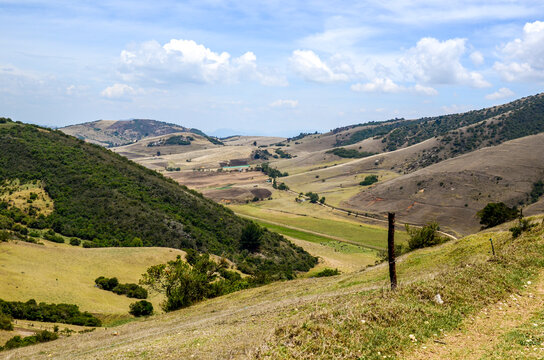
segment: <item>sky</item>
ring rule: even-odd
[[[186,1],[90,0],[0,0],[0,115],[20,121],[55,127],[103,119],[149,118],[196,128],[220,136],[239,134],[292,136],[302,132],[324,131],[346,125],[397,118],[409,119],[479,109],[541,92],[544,84],[544,1],[472,0],[428,1],[416,0],[362,1],[318,0],[263,1],[193,0]]]

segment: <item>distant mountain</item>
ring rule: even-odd
[[[0,125],[0,190],[3,183],[17,180],[24,184],[38,182],[44,185],[44,190],[54,202],[54,211],[45,217],[34,213],[22,214],[17,220],[29,226],[52,228],[56,232],[66,236],[75,236],[89,241],[96,246],[130,246],[136,242],[147,246],[162,246],[178,248],[189,248],[224,256],[236,263],[238,268],[248,273],[265,273],[272,278],[288,278],[296,271],[306,271],[315,264],[316,259],[278,234],[264,231],[261,237],[260,251],[254,253],[243,250],[240,242],[242,231],[249,221],[234,215],[232,211],[175,182],[99,146],[89,144],[58,131],[4,120]],[[155,126],[157,122],[136,121],[113,124],[122,134],[126,124],[137,125],[141,134]],[[0,209],[8,207],[7,203],[0,203]]]
[[[115,147],[133,143],[144,138],[164,135],[182,132],[188,132],[200,135],[209,139],[209,141],[214,142],[214,138],[209,137],[201,131],[197,129],[191,129],[175,124],[147,119],[133,119],[131,120],[99,120],[65,127],[58,129],[67,134],[74,136],[82,140],[107,147]]]

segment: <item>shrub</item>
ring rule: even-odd
[[[9,316],[0,312],[0,330],[5,330],[9,331],[13,330],[13,325],[11,322],[12,318]]]
[[[69,245],[75,246],[79,246],[81,244],[81,240],[77,238],[71,238],[69,242],[71,244]]]
[[[307,192],[305,195],[308,197],[309,197],[311,203],[317,203],[319,199],[319,195],[316,193],[311,192]]]
[[[416,228],[410,227],[407,223],[405,226],[406,230],[410,237],[408,241],[408,246],[410,250],[432,246],[439,244],[445,241],[445,238],[438,236],[439,226],[436,222],[432,222],[420,228]]]
[[[535,224],[531,224],[528,219],[526,219],[520,218],[517,226],[515,226],[509,229],[512,233],[512,235],[514,239],[518,237],[524,232],[529,230],[533,227],[537,225]]]
[[[372,185],[373,184],[377,182],[378,182],[378,176],[376,175],[369,175],[365,177],[364,180],[359,183],[359,185],[364,186]]]
[[[46,342],[58,339],[58,334],[44,330],[34,335],[22,338],[21,336],[15,336],[7,341],[2,349],[7,350],[26,346],[33,345],[39,343]]]
[[[83,248],[95,248],[97,247],[96,243],[89,241],[83,241],[83,245],[82,243]]]
[[[315,275],[314,277],[325,277],[339,275],[340,273],[341,272],[337,269],[326,268],[316,274]]]
[[[242,234],[240,240],[240,247],[242,250],[245,249],[252,252],[256,252],[259,251],[261,244],[261,239],[263,232],[262,228],[254,222],[249,222],[246,226],[242,231]]]
[[[493,227],[513,219],[517,218],[519,215],[519,211],[515,208],[511,208],[501,202],[499,203],[489,203],[481,210],[477,212],[477,216],[481,218],[480,223],[486,228]]]
[[[4,242],[8,241],[9,237],[9,232],[4,230],[1,230],[0,233],[0,242]]]
[[[130,308],[129,313],[134,316],[138,317],[151,315],[153,312],[153,305],[149,302],[145,300],[142,300],[137,302],[130,304]]]

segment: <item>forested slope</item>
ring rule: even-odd
[[[307,270],[314,265],[316,260],[299,247],[293,245],[277,234],[266,231],[261,235],[259,252],[244,250],[240,243],[242,232],[248,221],[235,216],[230,210],[177,183],[101,147],[84,142],[61,132],[4,120],[4,124],[0,123],[0,183],[16,179],[23,183],[39,180],[44,184],[45,190],[54,202],[54,211],[46,217],[34,218],[30,215],[19,220],[35,227],[51,227],[58,233],[68,236],[74,236],[92,241],[95,246],[131,246],[136,238],[141,239],[144,245],[189,248],[224,256],[235,262],[240,269],[249,273],[261,273],[274,278],[290,277],[297,270]]]

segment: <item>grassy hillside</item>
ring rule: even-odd
[[[291,277],[294,271],[306,271],[314,265],[315,259],[277,234],[265,231],[261,238],[260,252],[256,254],[241,250],[240,241],[242,230],[248,221],[235,216],[233,212],[174,182],[153,171],[149,170],[103,148],[66,135],[61,132],[18,123],[8,122],[0,125],[0,182],[5,184],[16,179],[22,184],[42,182],[45,191],[54,203],[54,211],[48,216],[39,216],[28,213],[19,220],[25,224],[36,227],[51,227],[58,233],[67,236],[74,236],[91,241],[97,246],[129,246],[142,240],[144,246],[162,246],[178,248],[191,248],[227,257],[248,273],[266,272],[274,278]],[[8,209],[13,205],[5,204]]]
[[[457,152],[467,152],[488,144],[494,144],[513,139],[538,133],[544,130],[544,97],[541,93],[534,96],[524,98],[499,106],[457,114],[446,115],[409,120],[397,119],[385,122],[365,124],[362,129],[350,134],[349,137],[339,136],[335,145],[340,146],[353,144],[372,137],[380,137],[385,146],[387,152],[401,147],[415,144],[433,137],[444,135],[453,130],[481,122],[487,119],[496,118],[498,123],[482,124],[480,128],[473,129],[473,136],[461,143],[456,143]],[[448,140],[455,142],[455,138]]]
[[[524,315],[523,309],[513,303],[510,308],[504,304],[513,297],[525,300],[517,305],[539,301],[542,296],[531,284],[539,281],[544,265],[544,228],[540,217],[531,221],[540,224],[514,241],[509,232],[497,229],[408,254],[398,261],[399,290],[390,292],[386,265],[353,273],[325,278],[301,279],[243,291],[203,302],[192,307],[153,318],[143,322],[134,322],[115,329],[119,336],[112,336],[112,331],[99,331],[5,353],[0,355],[21,358],[140,358],[187,358],[214,359],[218,358],[301,359],[379,359],[410,358],[415,351],[423,351],[437,342],[443,347],[443,354],[447,354],[451,342],[449,335],[461,330],[472,331],[471,320],[477,317],[485,318],[494,307],[518,314],[522,325],[531,320],[531,314]],[[490,343],[478,340],[479,333],[472,333],[477,349],[490,357],[502,354],[508,344],[508,337],[496,351]],[[519,333],[526,330],[511,323],[513,336],[524,339]],[[497,255],[492,256],[488,238],[493,238]],[[433,300],[440,293],[443,304]],[[487,322],[491,330],[497,323]]]
[[[124,145],[136,142],[144,138],[156,136],[162,136],[174,133],[183,132],[196,134],[205,138],[210,142],[215,143],[221,143],[214,138],[209,137],[201,131],[197,129],[191,129],[175,124],[147,119],[134,119],[130,120],[101,120],[68,126],[60,129],[64,133],[74,136],[80,139],[106,147],[111,147]]]
[[[527,205],[531,200],[531,195],[535,183],[544,178],[544,165],[541,154],[544,149],[544,133],[506,142],[498,146],[485,148],[426,167],[417,171],[389,179],[367,188],[343,202],[343,206],[361,211],[384,213],[388,211],[395,211],[405,221],[418,223],[435,220],[443,226],[465,235],[481,228],[476,213],[490,202],[504,202],[511,206]],[[534,214],[538,208],[538,202],[529,213]]]
[[[184,256],[184,252],[172,249],[152,247],[146,248],[101,248],[89,249],[44,241],[44,245],[12,241],[0,244],[0,279],[0,299],[12,301],[26,301],[32,298],[40,302],[77,304],[81,310],[104,316],[113,314],[127,316],[130,303],[135,300],[96,288],[93,280],[100,276],[116,277],[123,283],[137,283],[148,267],[175,259],[178,254]],[[156,311],[160,311],[159,303],[163,300],[156,294],[151,294],[150,300],[154,305]]]

